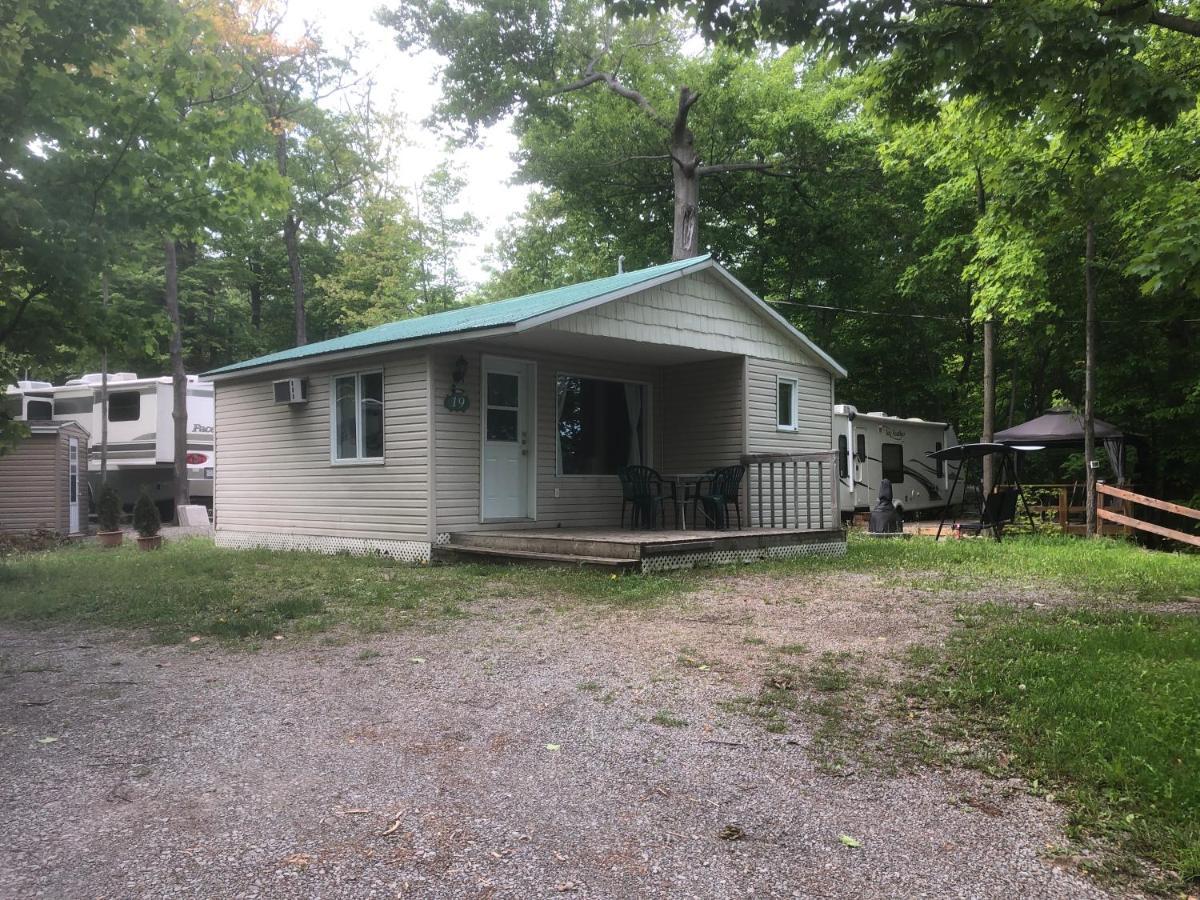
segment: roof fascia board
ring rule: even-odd
[[[490,328],[465,330],[426,337],[386,342],[338,351],[323,353],[215,374],[204,374],[205,378],[214,382],[229,381],[239,378],[249,377],[339,362],[365,356],[397,350],[418,349],[424,347],[460,341],[486,338],[514,333],[516,329],[512,324]]]
[[[712,267],[753,306],[763,313],[776,325],[784,330],[789,336],[798,341],[812,353],[831,371],[839,377],[847,377],[847,370],[803,334],[768,304],[760,298],[722,266],[713,260]]]
[[[517,325],[517,331],[521,332],[568,317],[673,281],[685,276],[696,273],[715,264],[710,258],[693,265],[650,279],[563,307],[520,321]]]

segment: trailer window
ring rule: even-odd
[[[856,459],[861,463],[866,462],[867,458],[865,434],[859,432],[856,436]]]
[[[137,421],[140,417],[140,393],[136,391],[110,392],[108,399],[108,418],[110,422],[118,422]]]
[[[903,446],[895,443],[882,443],[881,449],[882,477],[889,480],[894,485],[904,482],[904,471]]]
[[[26,407],[26,418],[29,420],[53,420],[53,402],[45,400],[29,400]]]
[[[838,456],[839,478],[847,478],[849,473],[848,448],[848,443],[846,435],[838,435]]]
[[[938,477],[943,477],[945,470],[944,460],[938,458],[936,461],[936,473]],[[940,452],[943,448],[942,442],[935,442],[935,453]]]

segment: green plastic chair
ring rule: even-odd
[[[693,510],[703,510],[706,524],[711,525],[718,530],[723,530],[728,527],[728,511],[731,506],[735,511],[738,530],[742,527],[740,511],[740,486],[745,473],[745,468],[742,464],[710,470],[709,477],[699,481],[693,501]],[[694,513],[694,521],[699,521],[698,514]]]
[[[665,521],[664,505],[668,503],[675,509],[678,518],[675,483],[663,479],[657,471],[647,466],[630,465],[618,468],[618,475],[621,479],[623,492],[622,523],[624,528],[624,513],[627,503],[632,507],[630,527],[656,528],[660,517]]]

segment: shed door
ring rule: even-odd
[[[68,447],[68,490],[69,512],[69,532],[73,534],[80,532],[79,473],[79,442],[77,438],[70,437]]]

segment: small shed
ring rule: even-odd
[[[89,433],[75,422],[28,422],[29,436],[19,440],[15,447],[0,457],[0,533],[23,533],[47,531],[63,535],[79,533],[86,529],[88,504],[87,471]]]

